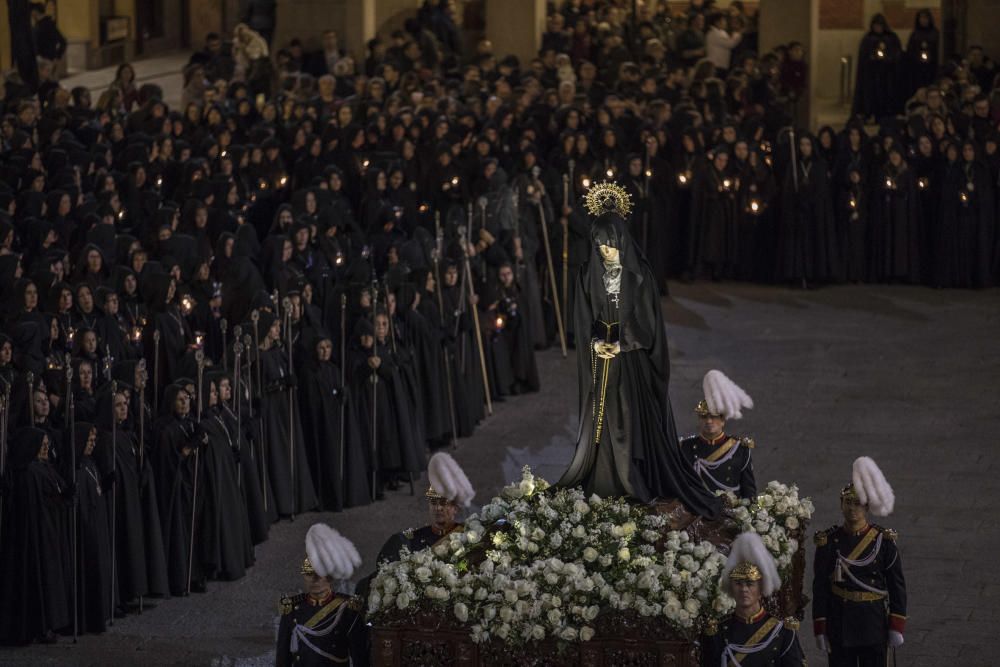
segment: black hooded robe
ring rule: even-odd
[[[264,429],[270,485],[273,494],[270,500],[274,502],[279,516],[290,516],[314,509],[318,503],[309,468],[307,449],[313,445],[304,441],[298,406],[293,402],[291,415],[289,398],[294,377],[288,367],[287,352],[282,348],[272,347],[261,352],[262,393],[260,403],[260,416]],[[293,463],[295,472],[294,487],[292,477]],[[294,452],[290,438],[290,434],[294,440]]]
[[[234,456],[236,443],[218,408],[212,407],[202,414],[201,428],[208,438],[199,449],[203,474],[201,479],[204,483],[202,514],[200,528],[200,552],[205,573],[211,579],[229,581],[241,579],[254,561],[254,553],[245,503],[237,478],[238,464]]]
[[[87,434],[79,422],[75,425],[78,463],[76,478],[78,497],[77,513],[78,529],[78,550],[79,556],[77,582],[78,592],[79,626],[80,632],[104,633],[107,619],[111,617],[111,571],[110,506],[109,495],[111,490],[103,488],[101,475],[93,458],[81,455],[86,443]]]
[[[9,487],[5,496],[0,557],[0,601],[0,643],[7,645],[25,645],[50,632],[64,628],[72,622],[71,607],[71,555],[70,504],[67,498],[67,486],[53,465],[36,457],[45,434],[42,430],[30,428],[19,433],[13,440],[9,461]]]
[[[577,284],[578,296],[574,315],[578,332],[593,331],[592,341],[577,343],[580,420],[575,456],[557,486],[566,487],[579,486],[602,495],[628,495],[643,502],[672,498],[678,499],[689,511],[713,519],[721,511],[718,499],[708,492],[683,460],[668,391],[670,367],[665,326],[653,273],[625,229],[625,221],[617,213],[605,213],[595,221],[593,235],[604,235],[600,243],[609,243],[621,249],[622,275],[618,306],[606,291],[603,283],[604,265],[595,246]],[[600,359],[592,349],[594,339],[619,343],[622,351],[611,360]],[[595,433],[595,420],[601,419],[600,434]]]
[[[311,466],[317,489],[322,489],[321,509],[339,511],[346,508],[368,504],[371,500],[368,451],[364,443],[356,416],[350,405],[352,398],[341,385],[340,370],[333,362],[315,362],[304,364],[300,380],[300,404],[303,432],[308,441],[314,444],[320,460]]]
[[[141,596],[166,596],[170,594],[155,480],[147,448],[140,467],[139,445],[131,428],[119,426],[114,446],[116,457],[115,469],[117,502],[116,523],[117,584],[120,599],[127,603]],[[101,447],[111,450],[111,433],[103,433]]]

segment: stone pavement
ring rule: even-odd
[[[806,292],[747,285],[676,285],[666,308],[673,363],[672,396],[680,429],[692,430],[701,377],[710,367],[726,371],[755,398],[756,407],[734,431],[755,435],[757,480],[795,481],[818,505],[813,530],[838,521],[838,491],[849,479],[852,459],[866,453],[879,462],[897,491],[896,514],[883,522],[897,530],[909,588],[909,619],[906,645],[899,650],[897,664],[918,667],[977,667],[995,663],[987,646],[1000,616],[1000,585],[994,560],[1000,548],[1000,520],[991,512],[1000,497],[1000,464],[991,458],[1000,424],[1000,303],[999,292],[936,291],[906,287],[842,287]],[[121,620],[105,636],[80,638],[80,643],[0,651],[0,665],[269,665],[276,602],[283,591],[296,590],[305,530],[314,521],[326,521],[355,541],[368,566],[384,539],[393,531],[424,523],[422,499],[401,490],[382,503],[337,514],[309,515],[272,527],[271,539],[257,550],[257,565],[239,582],[210,585],[208,594],[159,602],[157,609]],[[497,404],[496,414],[454,453],[478,489],[477,501],[484,502],[527,463],[551,480],[557,478],[572,452],[576,423],[575,364],[550,350],[539,355],[543,392]],[[801,634],[811,665],[823,665],[806,622]]]

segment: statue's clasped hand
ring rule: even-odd
[[[596,340],[593,343],[594,352],[602,359],[612,359],[621,351],[619,343],[612,343]]]

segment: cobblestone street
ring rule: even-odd
[[[759,487],[772,479],[796,483],[818,506],[811,531],[838,522],[838,491],[849,479],[852,459],[866,453],[879,463],[897,492],[896,513],[883,523],[897,530],[909,592],[909,618],[905,644],[897,653],[897,664],[917,667],[995,665],[986,646],[1000,616],[1000,584],[993,561],[1000,548],[1000,521],[992,511],[1000,497],[1000,464],[993,457],[1000,425],[1000,292],[944,291],[899,287],[842,287],[806,292],[747,285],[677,285],[665,308],[672,355],[671,397],[681,432],[693,431],[702,375],[711,368],[722,369],[753,396],[756,408],[730,430],[756,437],[755,464]],[[257,549],[257,565],[240,582],[210,585],[207,594],[156,602],[156,609],[120,620],[106,635],[0,652],[0,665],[224,665],[269,664],[278,597],[297,588],[305,531],[316,520],[330,523],[356,543],[368,568],[389,533],[424,523],[423,480],[412,498],[407,490],[392,492],[385,502],[339,514],[308,515],[272,527],[270,540]],[[576,427],[576,365],[552,350],[539,354],[543,392],[502,402],[473,438],[461,441],[455,456],[468,472],[482,504],[526,463],[551,480],[558,477],[571,455]],[[811,665],[825,665],[815,649],[808,617],[801,634]]]

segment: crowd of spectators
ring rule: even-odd
[[[453,5],[428,0],[403,29],[369,41],[365,53],[348,53],[331,30],[312,51],[297,39],[274,48],[262,8],[257,28],[240,23],[229,40],[211,33],[184,70],[183,104],[170,109],[156,84],[138,84],[128,63],[95,101],[85,87],[66,90],[43,62],[36,90],[12,74],[0,104],[0,397],[3,402],[3,502],[0,523],[0,642],[49,641],[72,625],[74,598],[80,631],[99,632],[114,615],[136,610],[148,596],[181,595],[242,576],[273,521],[315,509],[342,510],[412,486],[430,452],[468,436],[499,400],[539,389],[535,351],[590,336],[573,330],[574,277],[593,252],[582,197],[593,182],[613,179],[629,190],[635,206],[630,223],[664,294],[670,279],[735,279],[809,286],[847,281],[920,283],[940,287],[986,287],[997,278],[998,105],[992,64],[978,48],[938,64],[936,32],[924,11],[906,50],[879,17],[861,45],[856,116],[841,130],[824,126],[815,136],[793,124],[809,82],[803,47],[796,43],[758,54],[756,16],[737,1],[721,11],[700,0],[675,15],[668,6],[603,0],[567,0],[549,14],[539,56],[523,63],[481,39],[466,53]],[[894,81],[891,106],[874,107],[866,90]],[[876,137],[863,122],[878,118]]]

